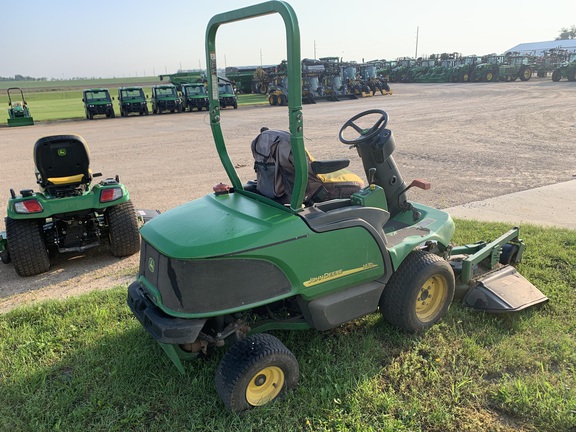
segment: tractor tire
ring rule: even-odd
[[[401,264],[396,272],[392,275],[385,288],[379,303],[380,312],[386,320],[396,327],[411,333],[427,329],[440,320],[447,312],[453,300],[455,289],[454,273],[448,262],[436,255],[423,251],[412,251]]]
[[[276,337],[265,333],[259,333],[242,340],[232,345],[221,360],[216,372],[215,380],[217,393],[228,410],[237,413],[247,410],[253,407],[265,405],[284,396],[287,390],[294,388],[299,382],[299,367],[296,358]]]
[[[16,273],[20,276],[31,276],[43,273],[49,269],[50,265],[49,257],[42,231],[42,224],[37,220],[15,220],[10,218],[6,218],[6,225],[8,248]]]
[[[234,102],[233,108],[236,109],[238,109],[238,105],[237,102]]]
[[[575,69],[567,71],[567,79],[572,82],[576,81],[576,67]]]
[[[557,82],[560,81],[562,75],[560,70],[554,70],[551,77],[553,82]]]
[[[467,72],[465,71],[461,73],[460,77],[460,81],[463,82],[469,82],[470,80],[470,74]]]
[[[140,239],[136,214],[131,200],[127,202],[108,208],[106,212],[106,219],[109,229],[109,238],[112,255],[118,257],[122,257],[132,255],[136,253],[140,250]]]
[[[521,81],[529,81],[532,76],[532,70],[530,67],[526,66],[527,67],[522,67],[519,72],[519,77]]]
[[[146,106],[144,110],[144,115],[148,116],[149,114],[149,110],[147,106]]]

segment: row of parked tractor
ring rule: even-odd
[[[149,115],[149,104],[150,102],[153,114],[172,113],[176,112],[208,110],[209,104],[206,87],[203,81],[178,85],[170,84],[152,85],[150,99],[141,86],[119,87],[117,98],[121,117],[126,117],[133,113],[141,115]],[[97,115],[104,115],[109,118],[114,118],[116,115],[113,104],[114,97],[111,97],[109,90],[105,88],[84,89],[82,100],[84,104],[86,119],[92,119]],[[218,89],[221,108],[232,107],[237,110],[238,104],[236,94],[232,84],[228,82],[221,82]]]
[[[576,53],[563,52],[545,56],[517,55],[513,54],[503,55],[469,56],[448,55],[421,59],[404,58],[393,61],[372,61],[376,66],[380,75],[385,77],[392,82],[420,83],[443,82],[493,82],[500,81],[509,82],[518,80],[528,81],[535,75],[543,79],[550,75],[553,81],[560,81],[563,77],[569,81],[576,81]]]

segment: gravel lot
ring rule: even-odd
[[[391,118],[387,126],[394,132],[397,146],[394,156],[405,180],[422,178],[432,182],[432,190],[410,193],[413,200],[444,208],[573,179],[576,175],[576,85],[569,82],[553,82],[548,79],[534,79],[527,82],[460,84],[405,84],[393,86],[394,95],[336,102],[325,102],[303,106],[306,146],[317,159],[351,158],[350,168],[361,175],[363,171],[356,153],[338,141],[337,135],[341,125],[349,118],[362,111],[373,108],[385,109]],[[74,133],[83,136],[90,146],[92,171],[103,173],[104,178],[118,174],[129,190],[136,207],[163,211],[211,192],[214,184],[227,180],[216,153],[206,111],[141,117],[51,122],[16,128],[0,127],[0,150],[2,157],[0,180],[0,201],[7,203],[10,187],[16,191],[35,187],[32,147],[38,138],[49,135]],[[11,265],[0,265],[0,313],[20,304],[47,298],[60,298],[89,290],[104,289],[133,280],[137,270],[138,256],[121,259],[111,257],[106,245],[82,254],[62,255],[55,260],[49,272],[35,277],[19,278]],[[241,178],[246,181],[254,177],[250,144],[262,126],[279,129],[288,129],[287,107],[258,106],[222,110],[222,127],[231,156]],[[0,219],[0,231],[4,230],[4,221]]]

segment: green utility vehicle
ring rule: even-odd
[[[102,89],[85,89],[83,92],[83,96],[82,100],[84,104],[86,119],[92,120],[95,115],[104,115],[108,118],[114,118],[115,114],[112,102],[113,98],[111,98],[108,89],[100,88]]]
[[[46,272],[50,267],[50,257],[58,253],[69,252],[80,252],[109,241],[112,254],[119,257],[131,255],[139,251],[140,245],[137,217],[127,190],[118,177],[105,179],[94,185],[90,184],[92,179],[101,175],[90,171],[88,146],[83,138],[77,135],[55,135],[41,138],[34,144],[34,158],[36,170],[36,179],[40,190],[24,189],[18,195],[11,188],[6,220],[6,231],[0,233],[0,256],[3,263],[13,262],[17,275],[30,276]]]
[[[396,139],[387,125],[389,116],[383,110],[368,110],[345,121],[338,134],[344,149],[354,148],[362,160],[369,185],[333,196],[323,176],[346,167],[350,160],[312,161],[304,148],[299,27],[293,9],[286,2],[272,1],[217,15],[210,20],[206,33],[206,53],[209,76],[210,122],[217,150],[231,185],[217,184],[213,193],[159,215],[141,228],[142,244],[138,279],[129,286],[127,302],[133,313],[183,374],[187,370],[181,361],[224,345],[231,345],[216,370],[216,390],[227,408],[236,412],[266,404],[278,398],[299,382],[298,360],[279,339],[265,332],[273,330],[315,329],[324,331],[378,310],[393,325],[410,332],[429,328],[447,313],[455,294],[476,308],[500,311],[518,310],[546,299],[509,264],[520,261],[524,248],[515,228],[495,241],[454,248],[451,241],[455,226],[448,213],[409,200],[409,190],[414,187],[429,189],[429,183],[417,179],[406,185],[392,157]],[[252,143],[257,180],[246,184],[240,180],[225,144],[221,126],[215,41],[217,30],[223,24],[278,12],[284,20],[288,45],[288,112],[289,132],[263,129]],[[489,271],[486,277],[476,277],[481,267]]]
[[[208,111],[209,105],[208,97],[204,83],[193,83],[191,84],[181,84],[183,107],[184,110],[193,111],[191,110],[195,109],[200,112],[204,107]]]
[[[120,87],[118,90],[118,99],[120,111],[120,115],[123,117],[127,117],[131,113],[137,113],[140,115],[148,115],[149,111],[146,98],[147,98],[143,91],[142,87]]]
[[[238,107],[237,96],[234,90],[232,83],[228,82],[219,82],[218,85],[218,91],[219,103],[221,108],[232,107],[236,110]],[[222,78],[219,79],[222,80]]]
[[[8,126],[12,127],[17,126],[22,126],[33,125],[34,121],[32,117],[28,108],[27,103],[24,97],[23,92],[20,88],[7,88],[8,102],[8,112],[9,116],[8,121]],[[12,99],[11,90],[13,93],[16,91],[20,92],[21,99],[18,101],[13,101]]]
[[[183,112],[183,107],[182,100],[178,94],[176,86],[172,84],[166,84],[164,85],[158,85],[152,86],[152,94],[151,98],[152,110],[154,114],[161,114],[166,111],[173,113],[176,112]]]

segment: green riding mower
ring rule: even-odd
[[[34,125],[34,121],[32,117],[28,108],[26,100],[24,98],[23,91],[19,88],[7,88],[8,104],[9,105],[8,112],[9,116],[8,121],[8,126],[12,127],[17,126],[21,126]],[[14,94],[14,90],[20,92],[21,100],[17,101],[12,100],[11,90]]]
[[[394,326],[409,332],[427,329],[445,316],[455,296],[473,307],[500,312],[518,310],[547,299],[511,266],[521,260],[524,247],[516,228],[492,242],[455,247],[450,243],[456,226],[446,212],[409,200],[410,188],[429,189],[429,183],[417,179],[406,185],[392,155],[396,145],[393,133],[387,128],[388,114],[381,110],[370,110],[351,117],[341,128],[338,137],[345,146],[355,149],[363,163],[368,185],[342,188],[334,195],[334,186],[324,183],[322,175],[345,169],[349,160],[312,161],[304,148],[299,27],[295,13],[288,3],[273,1],[217,15],[208,23],[206,52],[209,75],[210,121],[218,153],[231,184],[218,184],[210,194],[159,215],[141,228],[142,245],[138,278],[129,286],[127,301],[133,313],[183,374],[186,369],[182,361],[230,344],[217,369],[215,379],[217,392],[228,409],[237,412],[266,404],[278,398],[299,382],[298,361],[285,345],[267,331],[314,329],[324,331],[379,310],[383,317]],[[228,154],[221,129],[215,42],[216,32],[221,24],[279,12],[284,20],[288,45],[288,104],[289,132],[262,130],[252,144],[261,159],[255,159],[256,182],[242,183]]]
[[[88,146],[82,137],[75,135],[57,135],[40,138],[34,145],[34,156],[37,182],[41,191],[29,189],[21,190],[19,196],[11,188],[6,220],[6,232],[0,232],[0,257],[3,263],[12,262],[18,275],[31,276],[45,272],[50,268],[50,256],[63,252],[80,252],[99,245],[104,241],[109,242],[112,255],[119,257],[128,256],[138,252],[140,248],[137,216],[127,190],[118,177],[105,179],[94,185],[90,184],[93,178],[101,175],[90,170]]]

